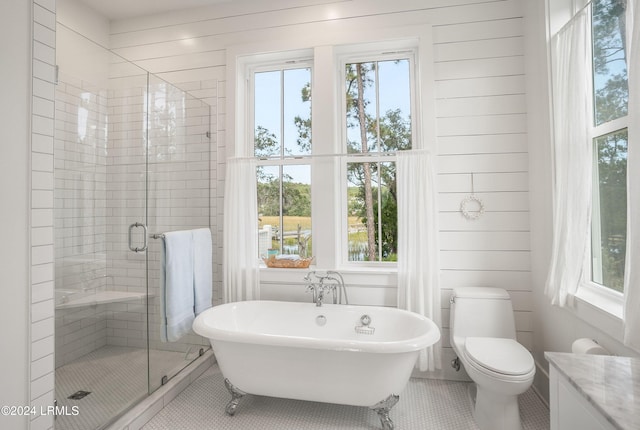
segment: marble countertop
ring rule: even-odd
[[[605,418],[617,428],[625,430],[640,429],[640,358],[578,354],[551,352],[545,352],[545,357],[585,398],[591,404],[603,414]]]

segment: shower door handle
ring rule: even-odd
[[[130,250],[137,253],[142,252],[146,250],[148,246],[147,230],[147,226],[145,224],[136,222],[129,226],[128,235],[128,246]],[[133,247],[132,240],[132,232],[133,228],[137,228],[138,227],[143,227],[143,236],[144,240],[142,248]]]

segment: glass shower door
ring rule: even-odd
[[[143,132],[145,125],[147,73],[60,24],[57,29],[57,60],[60,70],[56,94],[56,123],[54,159],[56,307],[55,312],[55,396],[58,406],[78,409],[78,415],[58,415],[55,426],[59,430],[87,430],[101,428],[148,395],[148,385],[146,259],[144,252],[129,250],[143,247],[145,239],[141,228],[134,223],[146,223],[146,137]]]
[[[59,406],[78,407],[79,415],[60,415],[55,423],[56,430],[87,430],[103,428],[152,392],[198,357],[201,349],[209,349],[208,341],[190,332],[177,342],[161,342],[160,337],[160,262],[162,241],[151,236],[169,231],[210,226],[210,175],[209,106],[59,24],[57,30],[57,62],[60,68],[59,83],[56,88],[56,125],[54,154],[55,202],[55,321],[55,396]]]
[[[162,239],[154,239],[165,232],[210,227],[210,109],[208,105],[157,77],[150,75],[148,89],[147,135],[148,145],[148,228],[152,237],[149,242],[147,253],[148,305],[149,327],[149,391],[153,391],[178,373],[210,346],[207,340],[190,332],[175,342],[163,342],[160,336],[162,299],[160,286]]]

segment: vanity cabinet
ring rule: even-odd
[[[550,367],[550,404],[551,430],[567,430],[571,429],[590,430],[611,430],[616,428],[606,420],[604,416],[594,408],[576,388],[554,367]]]
[[[621,430],[640,430],[640,360],[634,358],[546,352],[545,356],[550,364],[550,430]]]

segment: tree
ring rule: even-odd
[[[371,170],[371,164],[367,162],[362,163],[363,177],[362,181],[363,185],[365,208],[365,223],[367,230],[368,256],[369,260],[375,261],[376,257],[376,232],[374,216],[373,197]],[[369,123],[365,110],[364,83],[365,79],[363,75],[366,71],[362,63],[355,64],[355,75],[357,91],[352,105],[356,112],[360,135],[361,152],[365,153],[369,152],[367,130]]]
[[[348,174],[350,183],[359,188],[358,196],[361,200],[359,215],[367,229],[367,259],[377,260],[377,246],[384,259],[393,259],[397,249],[397,205],[395,163],[364,163],[350,163]],[[411,149],[411,130],[410,119],[403,116],[400,109],[388,110],[380,119],[367,113],[367,107],[370,102],[364,95],[367,87],[376,85],[373,78],[378,62],[368,63],[349,64],[346,71],[347,87],[346,95],[347,105],[347,126],[358,131],[356,140],[348,142],[348,152],[353,153],[359,152],[366,153],[374,149],[383,152]],[[379,193],[381,202],[376,198]],[[382,219],[378,219],[380,211]],[[373,144],[368,142],[375,142],[375,149]]]
[[[597,139],[600,212],[600,226],[603,278],[604,285],[619,291],[623,291],[623,281],[626,247],[627,202],[626,198],[627,154],[627,131],[623,131],[603,136]]]
[[[594,85],[596,89],[595,100],[595,121],[596,125],[627,115],[627,107],[628,93],[626,63],[626,26],[625,22],[626,0],[594,0],[593,5],[593,33]]]

